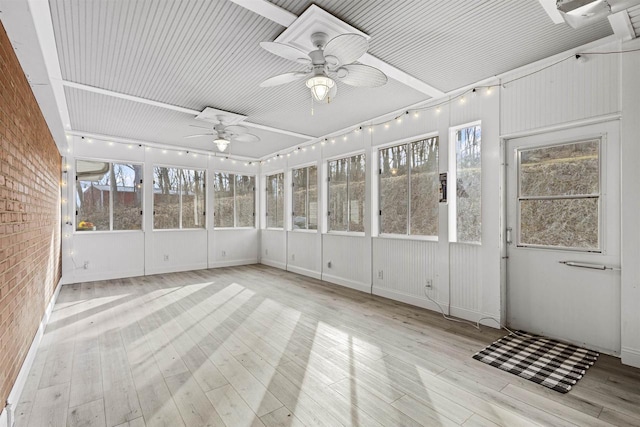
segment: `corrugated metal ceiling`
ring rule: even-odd
[[[261,88],[257,85],[268,77],[303,67],[263,51],[258,42],[274,40],[285,28],[230,1],[190,0],[186,1],[114,0],[107,1],[49,0],[63,79],[196,110],[209,106],[246,115],[249,121],[316,136],[337,130],[426,99],[427,95],[392,80],[384,87],[373,89],[353,88],[340,83],[337,98],[329,105],[317,105],[312,117],[310,95],[302,81],[273,88]],[[554,25],[536,0],[441,1],[317,0],[316,4],[371,36],[369,53],[441,90],[448,91],[609,35],[611,31],[607,21],[577,31],[564,24]],[[67,89],[73,129],[175,144],[182,131],[171,131],[170,126],[184,126],[184,115],[109,97]],[[287,143],[295,145],[298,139],[275,134],[267,137],[258,151],[274,152]],[[297,15],[301,14],[312,2],[295,0],[272,0],[276,4]]]

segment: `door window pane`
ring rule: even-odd
[[[380,223],[380,232],[387,234],[407,234],[408,216],[408,195],[409,187],[407,149],[407,144],[396,146],[380,150],[380,208],[381,212]]]
[[[318,202],[317,179],[317,166],[312,166],[308,168],[308,205],[307,209],[308,215],[308,229],[316,230],[318,227]]]
[[[410,215],[410,235],[421,235],[438,236],[439,205],[438,198],[439,179],[438,170],[438,138],[434,137],[410,143],[410,175],[411,179],[410,186],[411,192]]]
[[[234,227],[234,191],[233,184],[234,174],[222,173],[219,172],[214,174],[214,227]]]
[[[205,219],[204,215],[205,211],[204,197],[205,171],[181,169],[182,181],[181,189],[182,209],[182,228],[205,228]]]
[[[236,227],[255,227],[255,176],[240,175],[236,175],[235,184],[235,205]]]
[[[348,231],[348,204],[347,195],[348,159],[342,159],[329,162],[329,184],[328,188],[329,200],[329,230],[344,231]]]
[[[477,125],[457,130],[455,134],[456,174],[456,242],[481,242],[481,127]]]
[[[307,211],[308,204],[307,203],[307,185],[308,171],[306,167],[301,169],[292,170],[293,189],[292,187],[292,202],[293,214],[292,229],[307,229],[308,212]]]
[[[518,204],[519,226],[518,245],[597,251],[600,247],[600,140],[588,140],[540,148],[523,150],[518,151],[518,175],[519,185]]]

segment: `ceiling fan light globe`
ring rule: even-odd
[[[320,102],[324,100],[328,94],[330,90],[334,87],[335,83],[332,79],[326,76],[318,75],[320,76],[314,76],[310,78],[306,81],[306,86],[311,89],[311,93],[315,100]]]
[[[229,144],[229,142],[228,140],[217,138],[219,139],[214,140],[214,142],[220,152],[224,152]]]

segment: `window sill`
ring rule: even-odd
[[[318,234],[318,230],[316,229],[291,229],[290,232],[299,233],[314,234]]]
[[[84,235],[101,234],[101,235],[118,233],[116,234],[128,234],[143,233],[143,230],[74,230],[73,235]]]
[[[439,242],[438,236],[407,235],[388,234],[379,234],[378,236],[374,236],[374,238],[394,240],[401,240],[422,241],[427,241],[436,243]]]
[[[366,236],[365,232],[360,232],[340,231],[328,231],[328,232],[324,234],[329,235],[344,236],[355,237],[364,237]]]
[[[162,232],[160,233],[167,232],[198,232],[207,231],[207,229],[205,228],[184,228],[182,229],[154,229],[151,231],[156,232]]]
[[[244,230],[254,230],[257,228],[255,227],[213,227],[212,231],[225,231]]]

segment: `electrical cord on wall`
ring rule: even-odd
[[[502,325],[496,318],[489,316],[480,318],[476,323],[469,321],[455,318],[447,315],[440,304],[435,300],[428,295],[427,291],[427,287],[425,285],[424,292],[426,298],[435,304],[439,309],[444,319],[450,321],[469,325],[482,332],[480,325],[481,320],[493,320],[499,325],[500,329],[503,329],[507,331],[511,334],[520,337],[524,337],[525,339],[529,339],[546,338],[546,337],[534,335],[525,334],[521,332],[517,331],[513,331],[504,325]]]

